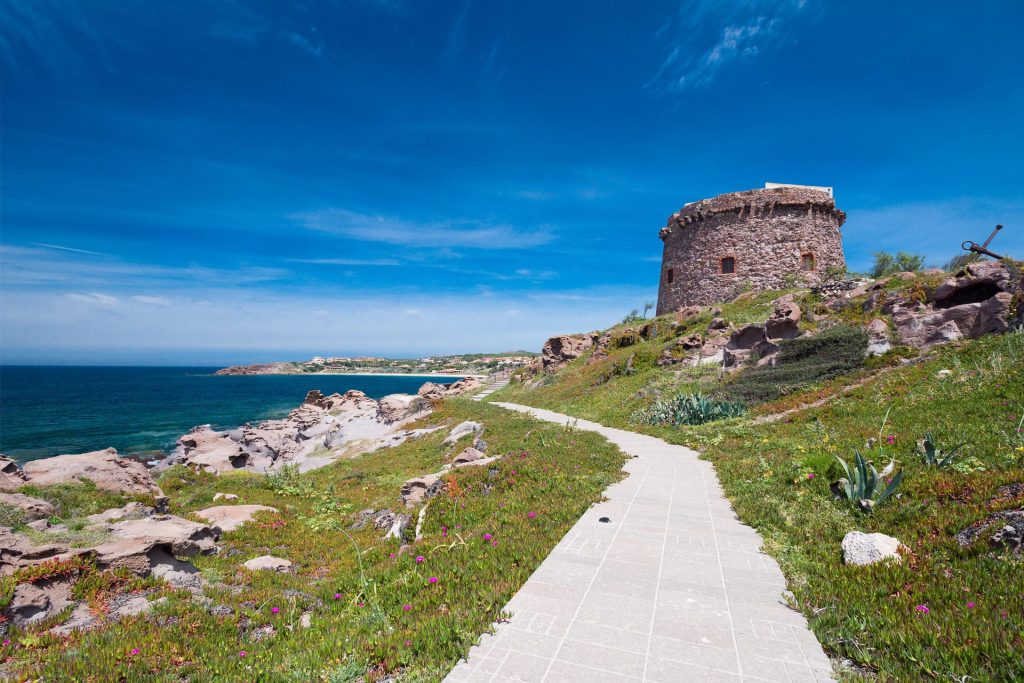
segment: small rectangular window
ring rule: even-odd
[[[731,274],[735,273],[735,261],[734,257],[725,257],[721,259],[721,274]]]
[[[813,271],[815,268],[815,261],[813,253],[804,253],[801,258],[801,269],[804,271]]]
[[[674,269],[670,267],[667,271],[667,283],[671,285],[674,281]]]

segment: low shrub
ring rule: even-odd
[[[776,365],[745,368],[716,392],[721,399],[741,402],[748,405],[770,401],[792,392],[822,381],[826,381],[864,366],[868,335],[858,328],[850,326],[837,326],[812,337],[803,337],[781,342]]]
[[[656,402],[646,409],[637,412],[634,416],[633,422],[655,425],[697,425],[728,418],[742,416],[746,411],[745,405],[738,402],[718,401],[698,393],[694,394],[682,394],[668,400]]]

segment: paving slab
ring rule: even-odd
[[[587,510],[504,608],[513,616],[481,639],[444,679],[452,683],[467,681],[580,682],[619,681],[658,682],[683,681],[833,681],[831,664],[802,615],[784,604],[785,579],[776,562],[761,551],[762,540],[755,530],[741,523],[723,495],[713,467],[692,450],[662,440],[541,409],[506,403],[492,404],[544,420],[599,433],[631,456],[623,468],[630,476],[606,489],[606,500]]]

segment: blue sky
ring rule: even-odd
[[[550,334],[604,327],[656,296],[661,245],[657,231],[682,203],[771,181],[831,185],[848,216],[843,240],[851,268],[865,268],[876,249],[915,251],[941,264],[967,239],[983,240],[997,221],[1006,225],[997,248],[1024,256],[1024,4],[1013,2],[535,2],[338,0],[314,3],[182,2],[172,4],[0,0],[2,73],[0,253],[0,361],[22,363],[225,363],[349,353],[404,355],[538,347]]]

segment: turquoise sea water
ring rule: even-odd
[[[52,367],[0,366],[0,452],[20,462],[59,454],[90,451],[113,446],[122,454],[172,450],[176,439],[195,425],[208,423],[219,429],[236,427],[242,423],[283,416],[300,404],[309,390],[317,389],[327,394],[356,388],[375,398],[394,393],[414,393],[425,381],[454,382],[458,377],[436,379],[410,376],[306,375],[214,376],[215,368],[175,367]]]

